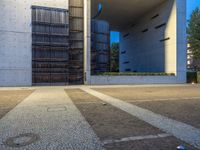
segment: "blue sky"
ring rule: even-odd
[[[119,42],[119,32],[111,32],[111,44],[114,42]]]
[[[200,0],[187,0],[187,19],[189,19],[192,12],[196,7],[200,7]]]
[[[192,12],[196,7],[200,7],[200,0],[187,0],[187,21],[189,19]],[[120,41],[119,40],[119,33],[117,32],[111,32],[111,43],[116,42]]]

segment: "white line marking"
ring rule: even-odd
[[[170,134],[162,133],[164,134],[150,135],[140,136],[128,137],[117,140],[107,140],[103,141],[103,145],[115,143],[125,142],[132,141],[141,140],[152,139],[163,138],[171,136]]]
[[[130,103],[133,102],[144,102],[159,101],[172,101],[187,100],[200,100],[200,97],[193,97],[189,98],[190,97],[186,98],[173,98],[159,99],[148,99],[134,100],[123,100]],[[75,104],[81,105],[81,104],[85,105],[83,104],[100,104],[100,102],[98,101],[93,101],[95,102],[89,101],[87,102],[76,102]]]
[[[140,88],[153,87],[199,87],[199,84],[191,85],[193,84],[149,84],[141,85],[143,84],[139,84],[137,85],[95,85],[83,86],[81,87],[96,88],[102,88],[100,89],[109,88],[136,88],[140,87],[138,88],[142,87]]]
[[[181,98],[169,98],[155,99],[148,99],[134,100],[124,100],[127,102],[142,102],[157,101],[172,101],[187,100],[200,100],[200,97],[187,97],[183,98],[179,97]]]
[[[200,129],[198,129],[190,125],[171,119],[158,114],[152,112],[148,110],[129,103],[123,101],[119,99],[111,97],[91,89],[84,87],[85,88],[81,88],[81,89],[90,94],[124,111],[150,124],[151,125],[160,129],[167,133],[172,135],[185,142],[190,144],[199,149],[200,149]]]

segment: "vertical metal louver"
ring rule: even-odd
[[[69,82],[73,84],[82,84],[84,79],[84,59],[83,61],[84,55],[84,34],[83,36],[84,30],[84,12],[83,14],[84,8],[84,4],[83,0],[69,0],[69,18],[70,22],[69,31],[70,37],[69,64]]]

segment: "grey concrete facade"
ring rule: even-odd
[[[0,0],[0,14],[1,18],[0,27],[0,86],[32,86],[32,45],[31,40],[32,42],[31,23],[31,6],[34,5],[63,8],[68,9],[68,0],[22,0],[24,1],[18,0]]]
[[[170,77],[131,77],[122,76],[124,77],[100,76],[91,76],[90,55],[90,45],[91,37],[90,33],[91,19],[91,0],[84,0],[84,8],[85,6],[84,15],[84,56],[85,84],[123,84],[146,83],[186,83],[186,18],[186,0],[174,0],[164,1],[162,5],[154,6],[155,9],[150,11],[143,19],[139,21],[138,28],[135,28],[135,31],[130,29],[124,30],[122,31],[122,35],[130,31],[132,32],[141,31],[147,27],[152,27],[167,21],[167,26],[165,31],[165,35],[162,35],[164,31],[156,33],[152,32],[141,40],[138,41],[137,45],[143,45],[138,42],[144,42],[148,44],[144,46],[149,48],[150,52],[142,54],[137,53],[142,57],[149,57],[150,64],[147,60],[150,67],[148,71],[163,71],[169,73],[175,73],[176,76]],[[36,5],[68,9],[68,0],[23,0],[25,1],[17,0],[0,0],[0,14],[1,18],[0,27],[0,86],[32,86],[32,68],[31,25],[31,6]],[[133,67],[132,72],[135,68],[133,58],[139,49],[146,49],[138,46],[136,50],[132,44],[129,48],[125,40],[122,40],[121,50],[126,49],[130,60],[130,64],[126,64],[129,66],[123,66],[123,63],[128,57],[120,56],[121,64],[121,71],[124,71],[128,67]],[[159,48],[155,49],[155,46],[160,46],[154,40],[157,35],[160,36],[160,33],[163,38],[170,36],[170,40],[165,43],[163,49]],[[156,12],[160,12],[161,16],[159,22],[149,23],[151,24],[146,23],[148,17],[152,16]],[[165,62],[159,57],[155,57],[158,53],[159,50],[159,55],[165,54]],[[134,37],[132,37],[127,41],[134,41]],[[136,38],[142,37],[141,32]],[[135,60],[138,64],[141,61]],[[157,68],[157,70],[153,70],[152,68]],[[142,66],[146,66],[144,62]],[[139,24],[145,25],[143,27]]]
[[[176,6],[175,1],[170,0],[163,3],[142,17],[131,27],[122,31],[120,38],[121,43],[120,46],[120,71],[125,73],[127,69],[137,72],[159,72],[176,73],[176,32]],[[161,41],[168,38],[170,40]]]
[[[142,84],[165,83],[186,83],[186,0],[167,0],[169,1],[164,1],[160,4],[156,6],[147,13],[135,21],[126,28],[120,28],[121,33],[120,42],[120,71],[123,72],[129,71],[134,72],[159,72],[174,73],[175,76],[123,76],[92,76],[89,84]],[[155,18],[156,14],[158,16]]]

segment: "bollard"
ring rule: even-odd
[[[177,150],[185,150],[187,149],[183,146],[179,146],[178,145]]]

